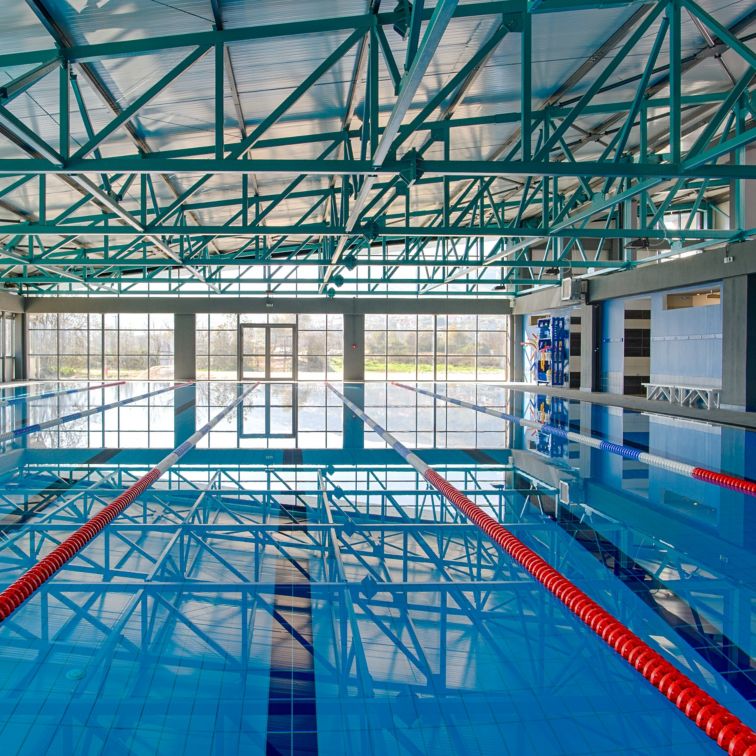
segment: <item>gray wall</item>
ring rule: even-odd
[[[722,387],[722,407],[729,409],[756,411],[756,272],[756,241],[751,240],[686,258],[644,266],[624,272],[603,275],[588,279],[587,303],[601,310],[602,339],[600,343],[602,368],[605,379],[614,361],[612,357],[612,334],[625,328],[620,313],[620,300],[647,295],[652,299],[652,356],[651,379],[695,385]],[[722,303],[720,307],[693,308],[688,310],[665,311],[663,305],[664,293],[692,287],[707,287],[713,285],[722,287]],[[565,307],[556,286],[516,298],[514,305],[515,315],[526,315],[556,310]],[[588,329],[583,328],[583,352],[586,356],[593,347]],[[613,323],[614,313],[618,323]]]
[[[432,298],[423,299],[361,298],[344,299],[314,298],[276,298],[269,301],[264,298],[250,297],[225,298],[221,297],[134,297],[125,298],[109,297],[37,297],[23,299],[23,310],[30,313],[57,312],[80,312],[113,313],[117,312],[194,314],[199,313],[285,313],[290,314],[311,313],[352,314],[381,313],[412,314],[434,313],[443,314],[510,314],[511,307],[509,298],[479,300],[472,298],[468,300]]]

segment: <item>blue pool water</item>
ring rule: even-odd
[[[720,753],[720,749],[545,590],[474,528],[343,407],[321,382],[259,387],[247,401],[0,626],[0,740],[4,754],[182,754],[293,753],[437,754]],[[344,385],[343,392],[516,535],[751,726],[756,725],[754,654],[754,498],[576,444],[563,442],[384,383]],[[238,395],[239,385],[198,383],[6,442],[0,460],[0,569],[5,587]],[[433,384],[436,391],[694,464],[754,479],[754,437],[749,431],[524,394],[488,384]],[[39,400],[1,401],[17,394],[55,389],[55,384],[0,390],[0,433],[148,392],[169,384],[135,383]]]

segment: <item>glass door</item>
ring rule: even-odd
[[[239,380],[265,380],[263,392],[256,391],[243,412],[238,413],[241,437],[265,437],[290,438],[296,435],[297,395],[296,371],[297,337],[295,325],[273,324],[241,324],[239,338]]]
[[[268,348],[267,344],[268,338],[268,325],[252,325],[242,324],[240,328],[240,342],[239,380],[264,380],[268,378],[267,362]]]

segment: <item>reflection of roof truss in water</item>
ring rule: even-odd
[[[354,493],[340,487],[326,495],[336,523],[324,522],[324,499],[318,492],[271,494],[269,490],[232,490],[226,484],[221,492],[210,491],[198,506],[192,502],[199,492],[154,490],[142,497],[142,511],[110,526],[103,537],[110,542],[101,559],[85,555],[70,566],[76,580],[53,581],[42,590],[51,604],[71,607],[71,595],[91,595],[63,628],[45,627],[39,638],[24,621],[32,605],[6,623],[20,634],[7,637],[11,646],[20,643],[42,650],[48,638],[54,641],[56,650],[86,655],[93,652],[99,665],[106,659],[102,649],[71,648],[59,638],[75,624],[88,622],[102,631],[110,652],[117,657],[147,653],[156,631],[152,624],[156,611],[170,601],[170,614],[218,653],[218,664],[242,664],[234,650],[213,640],[183,612],[183,608],[209,602],[237,608],[248,602],[287,626],[299,644],[305,641],[275,608],[278,594],[302,591],[301,580],[283,584],[279,574],[265,582],[259,571],[265,572],[264,558],[242,571],[240,555],[250,550],[276,554],[299,571],[306,561],[317,561],[306,588],[314,601],[353,602],[363,623],[367,621],[391,640],[410,662],[428,675],[420,687],[435,691],[438,681],[416,630],[408,642],[398,637],[386,612],[387,600],[411,628],[413,612],[439,616],[452,627],[463,618],[474,624],[493,602],[491,592],[538,593],[538,587],[520,576],[502,575],[495,548],[483,547],[477,557],[462,545],[474,530],[469,525],[440,522],[443,505],[438,496],[408,487],[397,492],[374,490],[367,495],[376,514],[358,516],[362,506],[348,499]],[[145,597],[152,620],[146,624],[123,614],[112,628],[105,628],[93,607],[104,596],[127,597],[136,591]],[[323,538],[331,530],[353,534],[340,539],[342,559],[348,563],[344,580],[336,580]],[[388,514],[387,510],[404,511],[398,500],[412,494],[425,515],[422,526],[410,521],[407,514]],[[14,555],[2,554],[8,566],[34,558],[38,545],[16,543]],[[164,543],[163,551],[154,549],[142,574],[134,565],[149,552],[143,544],[147,535]],[[424,602],[422,594],[451,595],[457,603],[436,607]],[[70,522],[28,526],[27,532],[66,530],[74,527]],[[420,566],[436,578],[421,586],[408,579]],[[409,537],[422,548],[405,559],[399,551]],[[443,556],[436,556],[422,533],[435,542],[444,541]],[[81,518],[86,506],[79,498],[68,515]],[[146,633],[136,641],[129,631],[131,623],[140,624]],[[240,637],[253,631],[243,612]],[[217,579],[191,582],[203,570]],[[402,562],[405,579],[397,580],[395,562]],[[374,565],[375,554],[383,550],[384,565]],[[334,674],[340,669],[332,661],[322,660]],[[138,613],[142,604],[135,601],[130,611]],[[494,622],[498,613],[492,605],[489,617]],[[496,492],[492,499],[501,500],[507,492]],[[181,658],[181,664],[191,664],[191,659]]]
[[[459,666],[463,656],[473,666],[482,641],[495,662],[518,680],[524,674],[508,646],[512,633],[533,663],[544,654],[562,661],[541,671],[544,684],[568,694],[584,661],[565,640],[564,631],[580,634],[582,625],[559,613],[557,624],[549,595],[403,466],[326,471],[302,467],[288,470],[257,470],[255,481],[238,471],[180,468],[166,476],[166,486],[149,491],[62,572],[4,624],[2,647],[31,649],[50,664],[82,664],[89,678],[105,678],[110,664],[134,661],[232,671],[245,675],[273,674],[254,660],[272,643],[279,649],[277,673],[282,681],[268,708],[275,713],[284,709],[286,672],[280,656],[288,648],[301,697],[288,703],[305,714],[312,694],[306,683],[318,669],[318,684],[350,687],[367,696],[378,690],[398,695],[480,695]],[[555,490],[524,479],[516,487],[509,468],[450,470],[461,488],[522,538],[545,548],[557,561],[571,558],[572,548],[548,519],[532,515],[526,503],[538,496],[545,503]],[[13,575],[46,549],[42,535],[56,540],[77,527],[92,507],[106,502],[137,473],[103,465],[90,487],[56,488],[58,512],[30,518],[23,530],[14,534],[12,548],[0,547],[0,566]],[[0,483],[0,493],[10,497],[26,496],[33,486],[25,471]],[[334,618],[331,643],[322,643],[325,617],[350,618],[349,629]],[[632,595],[620,593],[613,598],[621,611],[636,612]],[[74,480],[82,471],[49,468],[49,472]],[[697,656],[680,645],[678,653],[695,665]],[[218,616],[223,616],[222,633],[217,631]]]
[[[642,518],[614,518],[601,509],[577,502],[563,502],[545,492],[534,478],[516,473],[514,478],[532,486],[534,494],[528,497],[529,503],[541,514],[550,518],[636,594],[690,645],[698,651],[731,685],[756,707],[756,685],[752,679],[753,658],[740,644],[751,642],[750,615],[744,618],[743,627],[724,630],[724,607],[740,601],[748,603],[748,589],[717,572],[699,565],[687,554],[645,531],[635,546],[627,534],[635,522],[642,522]],[[606,501],[606,495],[589,497],[591,501]],[[733,629],[738,633],[734,638],[728,635]]]

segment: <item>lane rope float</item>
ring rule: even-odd
[[[548,590],[597,635],[621,656],[670,701],[731,756],[756,756],[756,733],[639,637],[522,542],[405,446],[329,383],[328,387],[341,399],[342,403],[376,433],[459,511],[479,528]]]
[[[191,385],[191,382],[184,382],[159,389],[136,396],[112,402],[89,409],[79,411],[38,423],[22,426],[0,434],[0,443],[14,439],[99,413],[103,413],[111,409],[132,403]]]
[[[56,573],[132,503],[140,495],[156,481],[175,463],[196,446],[197,442],[244,400],[260,383],[255,383],[245,390],[230,404],[164,458],[151,470],[128,488],[111,502],[3,591],[0,595],[0,623],[24,603],[36,590]]]
[[[599,439],[571,431],[549,424],[523,418],[501,411],[443,395],[439,393],[393,381],[393,385],[458,406],[512,422],[524,428],[530,428],[629,459],[636,460],[656,468],[662,469],[756,497],[756,482],[725,473],[716,472],[703,467],[695,466],[645,452],[636,448]]]
[[[125,379],[120,381],[98,384],[91,386],[47,391],[40,394],[32,394],[28,393],[4,398],[0,398],[0,402],[8,404],[20,403],[27,400],[32,401],[54,397],[69,395],[77,393],[99,389],[103,389],[120,385],[125,385]]]

